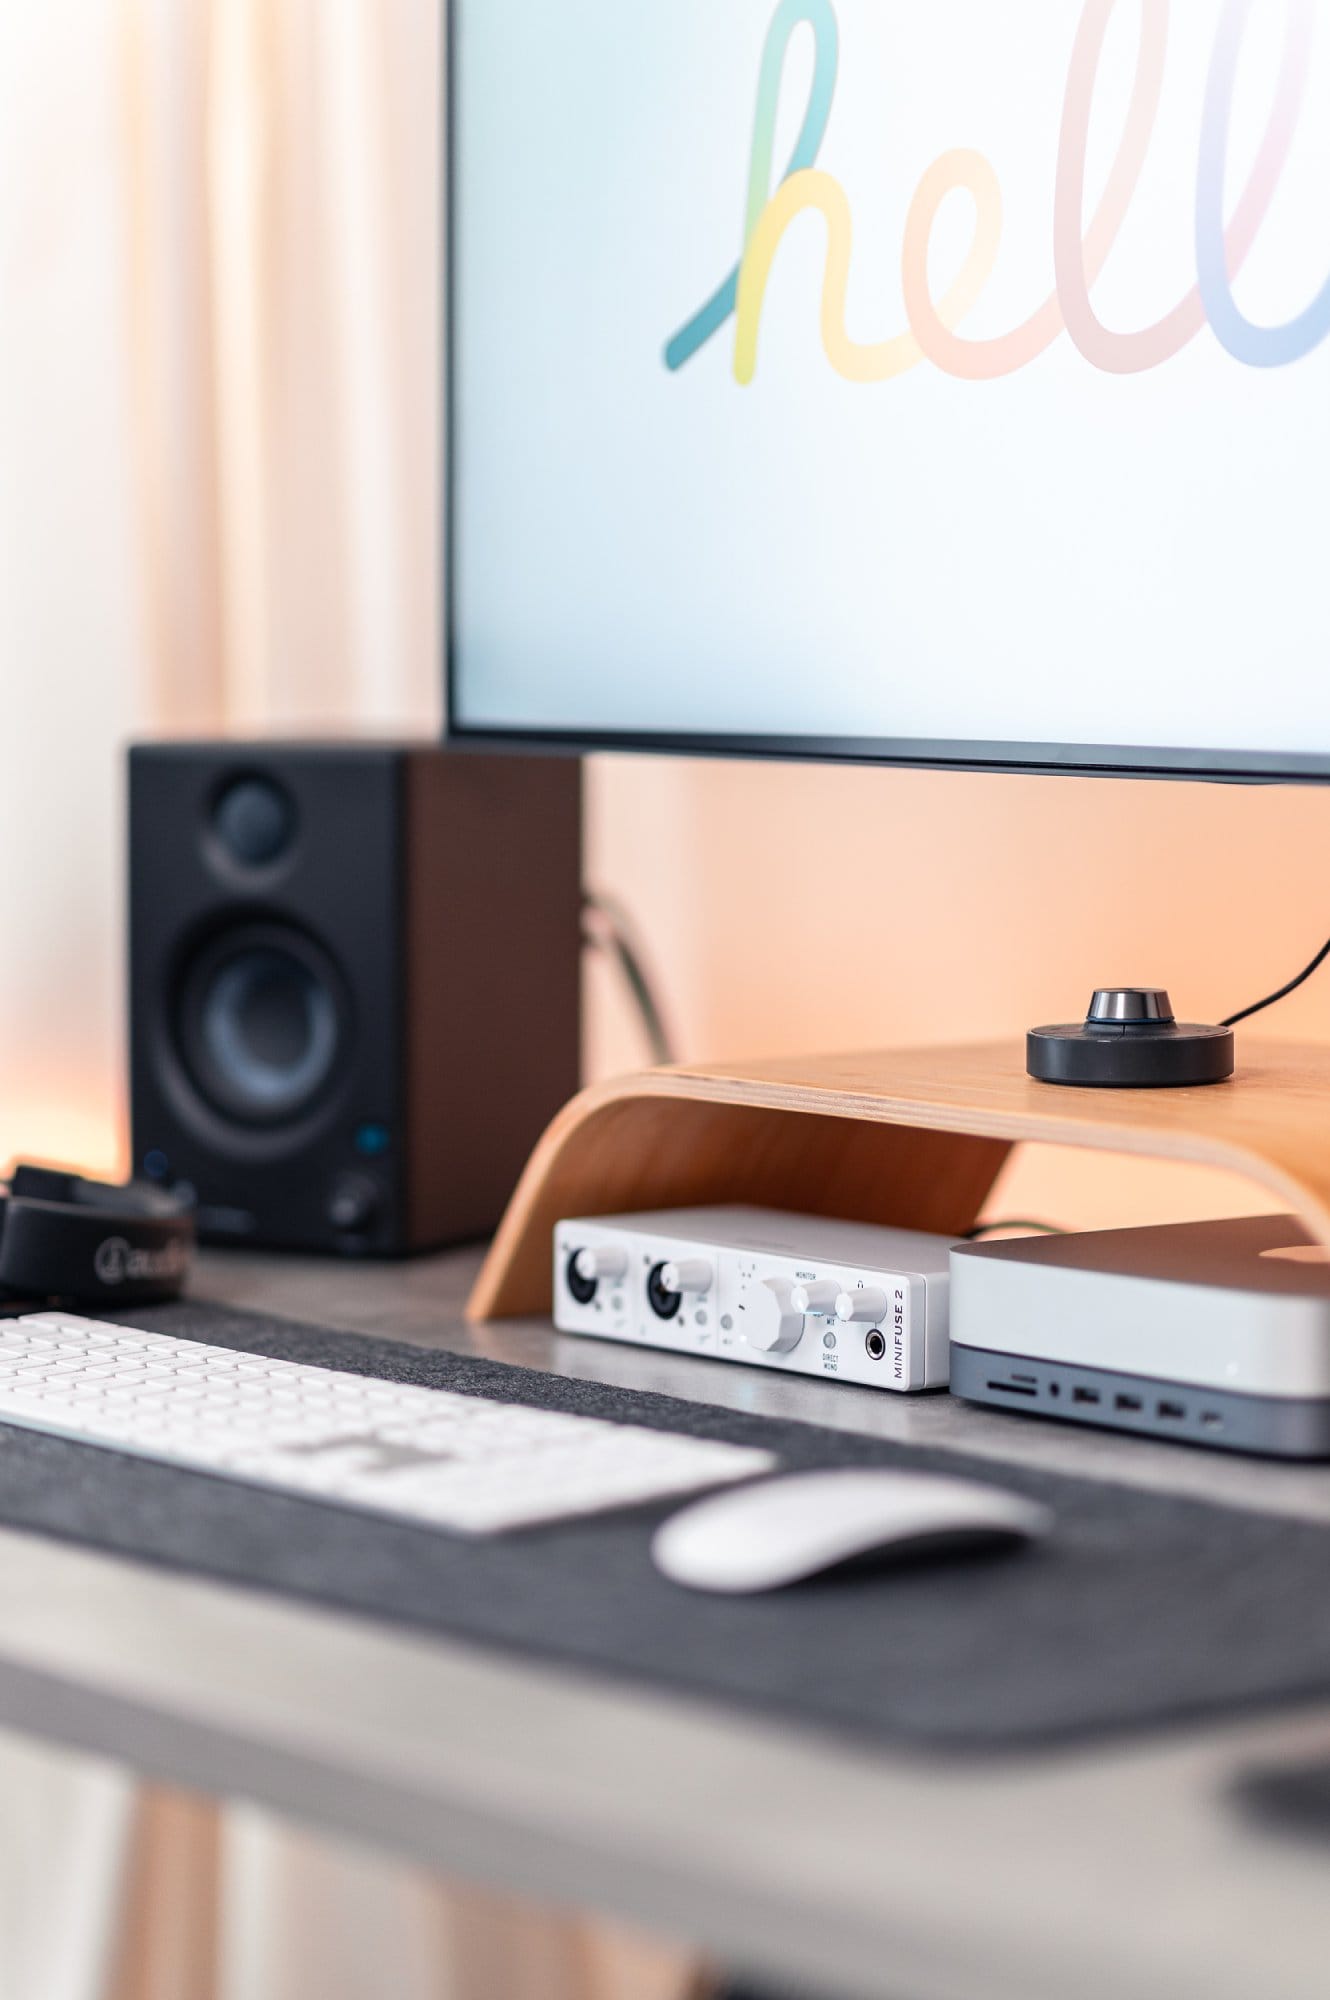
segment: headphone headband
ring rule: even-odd
[[[196,1238],[192,1209],[169,1192],[144,1181],[113,1185],[46,1168],[23,1165],[14,1168],[7,1197],[0,1197],[0,1291],[26,1298],[65,1298],[98,1305],[153,1303],[176,1298],[187,1275]]]

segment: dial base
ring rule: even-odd
[[[1045,1083],[1094,1088],[1158,1088],[1195,1086],[1225,1081],[1235,1072],[1233,1030],[1220,1026],[1177,1022],[1131,1030],[1116,1029],[1088,1023],[1043,1026],[1027,1032],[1027,1073]]]

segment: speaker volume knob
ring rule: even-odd
[[[338,1232],[349,1234],[363,1234],[372,1223],[380,1205],[380,1190],[376,1183],[365,1175],[349,1173],[339,1177],[334,1184],[328,1203],[327,1212],[329,1221]]]

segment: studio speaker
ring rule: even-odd
[[[581,772],[575,760],[483,756],[431,746],[155,744],[133,748],[129,761],[131,1115],[136,1172],[194,1189],[203,1241],[388,1255],[475,1238],[492,1230],[539,1132],[579,1083]]]

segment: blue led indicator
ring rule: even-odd
[[[366,1157],[375,1157],[384,1154],[390,1147],[391,1135],[388,1127],[382,1123],[367,1122],[357,1128],[354,1138],[354,1145],[357,1152]]]
[[[143,1170],[149,1178],[160,1181],[166,1178],[170,1170],[168,1157],[163,1150],[154,1148],[146,1153],[143,1160]]]

